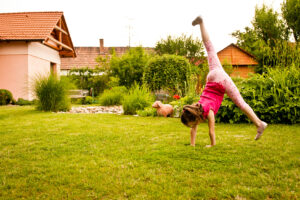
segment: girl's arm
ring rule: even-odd
[[[191,135],[191,144],[189,145],[194,146],[195,146],[196,135],[197,129],[197,125],[195,125],[195,126],[191,128],[191,133],[190,131]]]
[[[207,117],[208,119],[209,133],[211,144],[212,145],[208,145],[205,147],[211,147],[215,145],[216,144],[215,139],[215,121],[214,112],[211,110],[210,110]]]

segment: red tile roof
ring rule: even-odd
[[[76,57],[77,58],[62,58],[61,61],[61,69],[65,69],[80,68],[87,67],[92,69],[96,67],[98,64],[95,60],[100,54],[100,48],[98,47],[75,47]]]
[[[19,13],[0,13],[0,40],[44,40],[48,36],[49,36],[63,14],[63,12],[23,12]]]
[[[18,40],[33,41],[42,41],[46,45],[59,51],[61,57],[76,57],[75,51],[73,45],[66,23],[63,12],[55,11],[57,12],[31,12],[9,13],[0,13],[0,41]],[[55,45],[51,43],[54,39]],[[63,33],[60,38],[59,35],[60,33]],[[51,42],[47,42],[50,38]]]

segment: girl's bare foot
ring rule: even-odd
[[[202,23],[203,22],[203,18],[200,16],[198,16],[193,20],[192,25],[195,26]]]
[[[258,140],[262,135],[264,131],[268,124],[264,122],[260,123],[262,124],[257,128],[257,134],[255,138],[255,140]]]

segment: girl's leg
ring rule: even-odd
[[[201,16],[198,16],[192,23],[193,26],[200,25],[200,29],[202,40],[206,49],[208,55],[208,59],[209,69],[210,71],[214,69],[223,69],[216,52],[211,42],[207,31],[204,24],[203,20]]]
[[[196,17],[194,21],[192,23],[193,26],[195,26],[199,24],[200,26],[200,30],[202,38],[202,40],[204,43],[210,40],[208,33],[204,25],[204,24],[203,20],[201,16],[197,16],[199,17]]]
[[[264,129],[267,127],[267,123],[264,122],[260,120],[254,112],[252,108],[245,102],[236,86],[230,78],[229,79],[227,78],[224,82],[224,84],[226,91],[227,94],[232,100],[247,116],[256,126],[257,128],[257,134],[255,138],[256,140],[260,138],[263,133]]]

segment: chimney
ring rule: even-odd
[[[105,53],[104,50],[104,39],[100,39],[100,54],[104,54]]]

